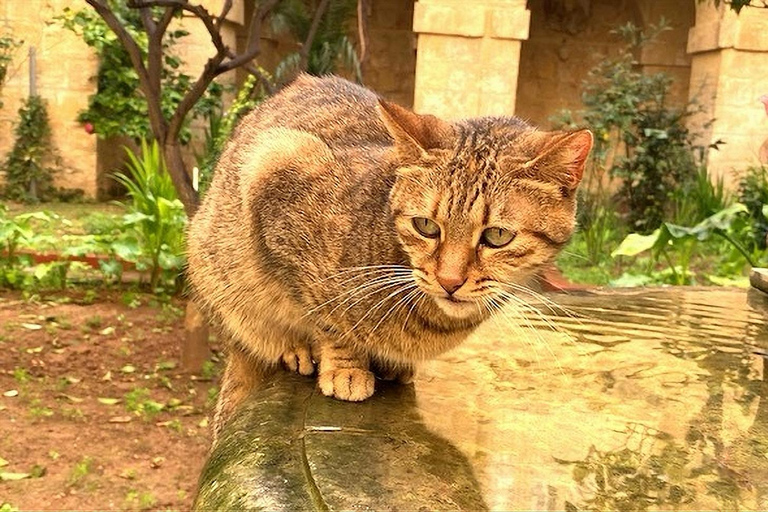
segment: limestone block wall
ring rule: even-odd
[[[581,100],[582,84],[591,69],[607,56],[615,55],[624,42],[620,37],[611,33],[617,27],[630,23],[642,28],[656,23],[664,16],[671,29],[661,33],[656,43],[645,47],[637,57],[645,72],[652,73],[662,71],[670,75],[674,80],[669,100],[672,105],[683,105],[687,101],[690,70],[690,58],[686,52],[687,32],[694,22],[694,3],[675,0],[639,0],[635,2],[617,2],[610,0],[593,0],[583,3],[575,3],[569,7],[540,0],[529,0],[528,5],[531,12],[530,38],[522,44],[516,114],[538,125],[550,126],[549,118],[561,109],[575,111],[583,108]]]
[[[692,55],[691,91],[702,90],[707,110],[694,121],[695,125],[704,127],[708,121],[714,120],[705,131],[704,142],[722,140],[726,142],[719,150],[709,150],[708,155],[709,169],[716,174],[724,176],[731,185],[735,185],[739,171],[750,165],[759,165],[760,148],[768,138],[768,119],[762,104],[757,99],[768,91],[768,9],[750,7],[744,8],[739,16],[722,6],[719,10],[710,5],[699,5],[697,9],[697,25],[689,32],[688,51]]]
[[[88,97],[96,88],[90,77],[96,74],[97,58],[79,38],[53,21],[53,17],[61,13],[65,7],[80,8],[86,4],[81,0],[8,0],[0,2],[0,33],[9,33],[17,39],[24,39],[24,44],[17,52],[10,66],[7,81],[1,91],[4,106],[0,111],[0,161],[4,161],[14,142],[13,130],[18,118],[18,110],[29,93],[29,47],[34,46],[37,51],[37,93],[48,102],[48,111],[53,134],[53,143],[61,158],[62,170],[56,178],[56,184],[63,187],[83,189],[87,195],[94,196],[96,192],[96,137],[86,133],[76,120],[78,111],[87,106]]]
[[[368,32],[366,57],[363,66],[363,75],[365,84],[383,96],[405,107],[413,107],[416,60],[416,37],[412,29],[414,4],[413,0],[373,0],[370,4],[370,10],[366,13]]]
[[[521,42],[527,39],[530,15],[523,0],[476,0],[472,3],[459,0],[421,0],[415,4],[413,29],[418,35],[418,45],[414,107],[417,112],[431,113],[449,119],[483,115],[515,114]]]

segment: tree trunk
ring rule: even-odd
[[[192,180],[183,161],[181,147],[179,141],[167,141],[163,143],[163,151],[167,168],[178,194],[180,200],[183,204],[188,217],[191,220],[197,210],[199,203],[199,197],[197,192],[193,187]]]
[[[200,373],[203,364],[210,356],[210,350],[208,345],[209,329],[204,317],[194,302],[190,300],[187,304],[185,320],[185,332],[180,348],[180,357],[183,370],[192,373]],[[198,207],[199,201],[198,193],[194,189],[182,157],[181,148],[178,142],[164,142],[163,149],[167,168],[189,220],[193,217]]]
[[[185,321],[185,333],[184,338],[181,342],[180,353],[182,371],[192,373],[200,373],[204,362],[210,358],[211,352],[208,344],[209,330],[204,316],[193,300],[187,302]]]

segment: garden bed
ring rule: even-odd
[[[208,422],[217,387],[211,380],[218,367],[208,363],[203,376],[191,377],[178,372],[178,343],[183,333],[181,301],[160,301],[153,297],[130,292],[65,292],[30,300],[15,292],[0,295],[0,350],[3,354],[0,392],[0,502],[21,509],[103,509],[190,508],[198,476],[210,443]]]

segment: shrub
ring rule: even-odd
[[[53,177],[57,158],[52,146],[50,125],[45,101],[39,96],[30,96],[19,110],[19,122],[15,130],[16,141],[5,163],[6,183],[2,194],[11,199],[29,202],[36,202],[53,198],[56,191],[53,184]]]

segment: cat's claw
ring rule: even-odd
[[[308,376],[313,374],[315,370],[315,366],[311,356],[310,348],[307,346],[298,346],[290,349],[282,354],[282,361],[285,367],[291,371],[296,372],[302,375]]]
[[[341,368],[329,370],[319,375],[318,382],[321,390],[324,395],[334,397],[340,400],[349,401],[362,401],[373,395],[375,378],[373,373],[365,369],[353,368]]]

